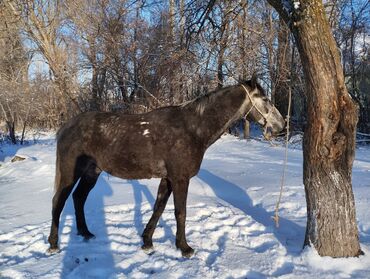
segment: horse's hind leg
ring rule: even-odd
[[[78,185],[73,193],[73,198],[75,210],[77,227],[78,234],[83,236],[87,240],[95,236],[88,230],[85,218],[84,210],[84,206],[88,195],[95,185],[101,171],[97,168],[95,164],[91,164],[82,176],[80,180]]]
[[[48,242],[50,243],[50,247],[48,251],[52,253],[58,251],[58,237],[59,221],[61,213],[64,207],[65,203],[73,188],[75,183],[79,179],[75,172],[74,168],[68,168],[66,165],[62,172],[57,158],[57,167],[55,185],[55,192],[54,196],[52,200],[52,222],[51,227],[50,234],[48,238]]]
[[[169,181],[165,178],[161,180],[159,187],[156,201],[154,206],[153,213],[142,235],[143,240],[144,244],[143,243],[142,249],[146,250],[150,250],[153,246],[152,239],[153,234],[159,219],[164,210],[167,203],[168,199],[171,194],[172,190],[172,188]]]

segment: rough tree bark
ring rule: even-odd
[[[169,0],[169,35],[170,43],[173,44],[175,43],[175,32],[176,34],[175,25],[176,16],[175,11],[175,1],[173,0]]]
[[[222,88],[224,83],[224,76],[223,69],[225,61],[225,52],[227,48],[229,32],[229,16],[227,13],[228,8],[223,10],[223,11],[220,28],[220,34],[218,40],[219,38],[219,50],[217,58],[217,88]]]
[[[356,221],[355,206],[351,180],[355,148],[355,135],[358,118],[358,109],[345,87],[343,72],[337,47],[330,29],[321,0],[305,0],[295,1],[267,0],[283,18],[290,28],[295,38],[303,66],[306,84],[308,109],[308,122],[304,137],[303,151],[304,155],[304,181],[307,205],[307,223],[305,245],[313,245],[321,256],[342,257],[357,256],[362,253],[360,248]]]
[[[289,40],[290,31],[284,21],[280,18],[279,20],[278,43],[275,79],[274,84],[275,82],[274,90],[272,93],[272,98],[275,105],[284,117],[288,115],[288,109],[289,95],[290,85],[291,55],[291,48]]]

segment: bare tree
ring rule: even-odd
[[[22,124],[24,131],[28,118],[28,114],[24,112],[29,110],[30,104],[26,107],[27,102],[24,101],[26,100],[30,101],[29,96],[29,90],[27,82],[27,74],[29,62],[29,57],[22,43],[20,31],[20,24],[18,20],[13,18],[12,13],[5,7],[3,3],[0,3],[0,15],[2,19],[0,23],[0,86],[1,90],[0,101],[0,119],[4,119],[8,130],[8,134],[10,139],[13,144],[17,144],[16,131],[17,126]],[[23,137],[22,135],[21,143],[23,143]]]
[[[292,51],[290,43],[290,32],[284,21],[280,17],[279,22],[279,28],[277,37],[278,41],[277,53],[276,60],[276,70],[274,83],[275,83],[273,92],[272,93],[272,98],[275,105],[281,113],[284,116],[288,115],[288,110],[289,92],[291,89],[292,82],[291,81],[291,62]]]
[[[227,3],[220,3],[219,7],[220,11],[220,24],[221,25],[217,26],[218,31],[218,35],[214,37],[218,41],[217,68],[217,87],[222,88],[224,84],[224,72],[223,68],[225,63],[225,56],[228,45],[229,36],[230,22],[230,10],[232,1],[227,1]]]
[[[50,71],[49,75],[43,70],[34,72],[35,60],[31,61],[32,67],[30,79],[23,79],[23,84],[2,80],[2,91],[6,92],[7,100],[3,97],[1,114],[4,119],[4,111],[11,109],[17,111],[15,121],[24,122],[19,118],[27,116],[29,104],[33,100],[29,118],[36,125],[44,125],[48,127],[58,127],[63,121],[81,110],[120,110],[131,113],[144,112],[159,106],[180,103],[238,79],[246,79],[254,72],[259,72],[264,85],[282,113],[286,114],[287,92],[292,89],[294,118],[302,122],[306,119],[306,95],[311,94],[309,89],[306,93],[302,87],[303,73],[295,46],[288,40],[292,25],[286,26],[276,12],[266,2],[238,0],[226,1],[204,1],[164,0],[160,1],[126,0],[88,1],[84,0],[46,1],[26,0],[5,0],[0,6],[9,14],[8,18],[18,21],[17,32],[23,32],[18,41],[18,49],[24,48],[27,53],[40,55]],[[335,32],[337,43],[341,48],[346,82],[350,88],[350,93],[359,101],[361,109],[361,127],[366,128],[369,121],[368,104],[366,97],[366,73],[368,24],[366,15],[370,5],[363,0],[341,0],[337,1],[325,1],[325,11]],[[14,50],[4,48],[0,51],[10,53],[1,57],[23,57]],[[285,1],[288,6],[298,5],[298,1]],[[6,112],[7,118],[11,120],[15,113]],[[289,23],[296,22],[294,15]],[[294,30],[301,30],[299,23]],[[2,67],[2,73],[8,67]],[[21,91],[28,92],[22,96]]]
[[[29,0],[25,1],[11,0],[5,1],[9,10],[13,11],[13,15],[21,21],[23,30],[36,46],[47,62],[53,76],[54,82],[59,92],[59,96],[63,100],[61,110],[64,113],[74,113],[77,109],[77,112],[81,111],[77,98],[77,92],[73,76],[74,70],[69,66],[74,64],[68,62],[69,55],[68,46],[62,36],[60,36],[60,30],[62,26],[63,18],[63,14],[60,1],[41,1]],[[74,108],[68,109],[68,103],[72,103]]]
[[[338,13],[334,30],[337,43],[340,47],[342,52],[342,61],[344,69],[347,86],[352,97],[356,99],[360,107],[359,121],[358,128],[364,132],[367,130],[367,125],[370,121],[366,107],[366,91],[360,90],[359,84],[364,77],[364,66],[368,57],[368,51],[370,48],[370,44],[368,40],[369,36],[370,20],[370,1],[346,0],[336,2],[335,9]]]
[[[307,204],[307,224],[305,244],[314,246],[320,255],[325,256],[340,257],[357,256],[362,253],[360,249],[356,219],[354,199],[351,181],[355,147],[355,136],[358,112],[357,107],[348,93],[345,84],[339,53],[328,22],[322,2],[318,0],[312,1],[303,0],[295,1],[268,0],[288,25],[294,36],[300,54],[305,76],[308,106],[308,122],[304,137],[304,180]]]

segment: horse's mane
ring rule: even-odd
[[[256,88],[257,88],[260,93],[266,96],[266,93],[263,87],[257,82],[254,83],[256,84],[252,84],[252,80],[242,80],[244,81],[240,81],[239,84],[242,84],[247,86],[247,88],[252,90]]]
[[[228,86],[224,88],[214,90],[205,94],[199,96],[195,98],[180,105],[182,107],[195,106],[195,110],[199,115],[203,114],[205,108],[208,104],[212,103],[217,96],[223,93],[232,87],[238,86],[236,85],[231,85],[233,86]]]
[[[232,85],[219,89],[214,90],[205,94],[199,96],[195,98],[180,105],[180,107],[195,106],[195,111],[201,115],[204,111],[205,107],[210,103],[214,101],[214,100],[218,95],[223,93],[227,90],[233,87],[238,87],[236,86],[242,85],[247,86],[248,90],[252,90],[256,87],[258,88],[261,93],[265,95],[265,91],[259,83],[252,84],[252,80],[242,80],[237,83],[239,84]]]

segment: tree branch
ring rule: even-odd
[[[289,6],[291,5],[290,1],[282,0],[267,0],[268,3],[276,10],[287,25],[289,26],[291,25],[291,21],[292,7]]]

